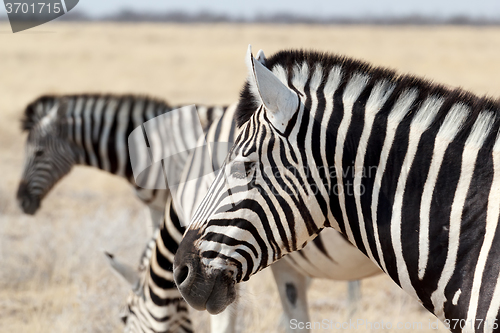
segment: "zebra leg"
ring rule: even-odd
[[[238,283],[236,286],[237,300],[228,306],[222,313],[215,315],[211,315],[210,319],[211,327],[211,331],[209,332],[216,333],[234,333],[236,330],[236,322],[238,301],[238,297],[240,293],[240,286]]]
[[[359,280],[355,280],[353,281],[349,281],[348,284],[348,308],[349,318],[356,314],[361,297],[361,281]]]
[[[282,259],[271,265],[271,268],[277,285],[284,313],[283,313],[285,329],[287,333],[299,333],[309,332],[309,330],[304,328],[299,330],[298,323],[302,322],[303,323],[310,322],[309,317],[307,299],[307,293],[306,293],[310,278],[301,274],[291,266],[289,262],[285,259]],[[293,330],[292,327],[298,327]]]

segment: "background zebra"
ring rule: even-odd
[[[333,227],[341,232],[406,291],[417,299],[455,332],[498,332],[497,318],[500,306],[499,266],[497,255],[500,243],[495,241],[498,235],[500,154],[498,103],[460,90],[452,90],[409,76],[402,75],[347,58],[302,51],[281,52],[268,59],[265,66],[254,60],[249,49],[247,63],[251,76],[242,93],[237,113],[242,130],[223,167],[197,211],[178,251],[174,266],[174,276],[183,296],[195,308],[218,312],[233,300],[233,287],[286,254],[300,249],[325,227]],[[370,166],[375,166],[374,175],[366,174]],[[279,166],[281,174],[269,173]],[[203,290],[195,295],[192,289]]]
[[[145,122],[181,106],[172,107],[163,101],[145,96],[122,95],[80,94],[78,95],[48,95],[40,97],[28,105],[25,111],[22,127],[28,132],[25,165],[17,196],[20,206],[26,214],[34,214],[39,207],[42,199],[59,180],[70,171],[74,164],[92,166],[124,178],[134,186],[137,196],[149,207],[154,224],[158,225],[162,218],[168,189],[147,189],[136,185],[130,161],[127,140],[132,130],[140,126]],[[179,148],[180,155],[176,156],[177,168],[181,169],[189,153],[187,148],[191,142],[195,142],[202,132],[192,126],[188,119],[173,118],[171,126],[184,129],[185,138],[175,137],[172,132],[166,133],[168,141]],[[199,107],[198,111],[200,120],[205,127],[224,112],[225,107]],[[146,175],[152,178],[164,176],[160,173],[151,172]]]

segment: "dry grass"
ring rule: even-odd
[[[141,208],[124,182],[94,170],[78,168],[48,196],[36,217],[23,216],[17,208],[14,197],[21,169],[24,137],[19,130],[19,120],[23,106],[41,93],[54,92],[61,93],[94,91],[146,93],[166,98],[173,103],[229,103],[235,100],[246,74],[243,60],[247,44],[253,43],[255,51],[262,47],[268,55],[282,48],[311,48],[342,53],[369,60],[374,63],[425,76],[446,84],[465,87],[479,94],[499,95],[500,85],[497,75],[500,71],[500,28],[368,27],[214,25],[178,25],[50,24],[19,34],[10,34],[8,25],[0,26],[0,143],[2,183],[0,189],[0,332],[118,332],[121,328],[118,313],[128,291],[127,286],[118,281],[106,266],[101,250],[112,251],[135,264],[146,239]],[[406,296],[385,276],[364,281],[362,306],[356,317],[375,322],[422,322],[425,326],[432,317]],[[243,332],[275,332],[281,310],[270,272],[264,271],[247,285],[248,294],[238,315]],[[328,319],[342,321],[347,320],[345,283],[315,281],[309,291],[312,320]],[[198,332],[206,332],[206,314],[195,313]],[[441,330],[422,329],[417,331],[445,331],[440,324]]]

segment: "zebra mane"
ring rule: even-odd
[[[452,103],[458,102],[471,107],[474,114],[486,109],[495,111],[500,109],[499,101],[486,97],[481,97],[460,88],[449,88],[426,79],[407,74],[400,74],[391,69],[373,66],[367,62],[343,56],[313,51],[297,50],[285,50],[277,53],[266,59],[265,66],[272,71],[275,66],[279,65],[284,68],[288,78],[288,86],[293,89],[292,81],[294,66],[307,64],[309,69],[308,77],[301,78],[307,82],[302,82],[306,89],[316,66],[321,66],[323,70],[323,76],[321,80],[321,86],[326,83],[328,74],[333,67],[338,66],[344,74],[342,78],[341,85],[348,81],[350,75],[362,73],[368,75],[372,82],[383,79],[397,84],[397,90],[416,88],[421,96],[434,95],[447,97],[445,102]],[[235,114],[235,118],[238,128],[247,122],[261,103],[259,96],[255,96],[256,89],[252,89],[252,82],[247,79],[243,88],[240,93],[240,97]]]
[[[54,105],[54,104],[63,99],[72,100],[70,99],[82,98],[86,99],[91,98],[107,98],[105,99],[114,98],[122,100],[125,99],[136,99],[141,98],[147,101],[151,101],[156,103],[165,105],[165,107],[170,108],[170,106],[166,101],[146,95],[138,94],[125,94],[121,95],[117,94],[89,93],[85,93],[81,94],[69,94],[65,95],[49,94],[40,96],[26,106],[21,122],[21,130],[30,132],[47,114]]]

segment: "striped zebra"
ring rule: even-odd
[[[310,322],[308,311],[306,292],[309,278],[321,278],[342,281],[355,280],[372,276],[381,273],[380,269],[354,247],[339,233],[332,229],[324,231],[302,250],[291,254],[271,266],[284,311],[284,320],[287,332],[309,332],[309,329],[291,329],[289,324],[292,320],[303,323]],[[220,121],[215,121],[208,129],[205,138],[196,145],[201,148],[195,150],[186,166],[176,194],[178,211],[182,210],[181,218],[188,221],[208,190],[215,177],[213,170],[219,170],[238,133],[232,112],[228,111]],[[359,292],[359,284],[356,280],[349,285],[349,302],[354,312]],[[208,149],[203,149],[205,142]]]
[[[42,200],[56,183],[69,172],[74,165],[89,165],[125,178],[135,189],[137,197],[147,205],[150,211],[153,229],[158,227],[162,224],[166,202],[171,196],[168,189],[146,189],[136,185],[129,156],[127,140],[133,130],[147,121],[177,108],[169,106],[165,102],[144,96],[122,95],[79,94],[81,95],[43,96],[26,106],[22,124],[24,130],[28,131],[24,169],[17,196],[20,206],[26,214],[34,214],[40,206]],[[171,147],[177,154],[164,166],[180,174],[189,154],[187,147],[192,147],[203,132],[192,125],[199,120],[205,127],[224,113],[226,107],[198,107],[199,119],[189,119],[189,115],[169,118],[171,123],[163,124],[169,128],[177,128],[179,131],[164,131],[163,144],[166,148]],[[166,305],[162,318],[155,318],[163,327],[156,331],[180,332],[191,332],[192,328],[186,304],[179,294],[172,280],[162,285],[163,289],[154,300]],[[152,255],[151,241],[143,254],[138,272],[114,260],[113,255],[108,255],[113,267],[131,284],[134,291],[139,292],[141,274],[149,267],[149,259]],[[156,168],[153,172],[145,173],[144,182],[155,184],[164,177],[161,168]],[[173,233],[165,245],[176,248],[184,229],[180,227],[168,230]],[[129,326],[135,325],[133,320]]]
[[[403,75],[348,58],[306,51],[282,51],[268,59],[264,65],[254,59],[249,48],[247,60],[250,76],[241,94],[237,115],[241,131],[221,171],[197,210],[178,250],[174,263],[174,277],[182,295],[193,307],[218,313],[234,300],[234,286],[289,253],[301,249],[324,228],[331,227],[341,232],[409,294],[415,297],[453,332],[497,332],[500,295],[498,252],[500,248],[497,225],[500,213],[500,119],[498,102],[457,89],[453,90],[409,75]]]

